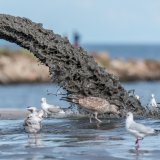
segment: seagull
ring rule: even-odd
[[[56,113],[60,114],[64,114],[66,113],[62,110],[64,109],[62,109],[58,106],[48,104],[46,98],[41,98],[41,107],[44,112],[46,116],[52,114]]]
[[[133,114],[130,112],[128,112],[126,118],[126,130],[134,136],[136,137],[136,139],[135,143],[137,150],[140,147],[139,142],[139,140],[143,140],[144,137],[150,135],[157,133],[158,130],[156,130],[152,128],[139,123],[137,123],[134,121]]]
[[[140,100],[140,96],[139,95],[135,95],[135,98],[138,100]]]
[[[151,94],[151,98],[149,103],[148,106],[149,109],[152,113],[157,112],[158,112],[158,108],[156,100],[154,94]]]
[[[39,132],[42,127],[41,122],[43,119],[44,111],[42,110],[41,109],[38,113],[36,107],[30,107],[26,109],[30,112],[29,114],[24,121],[23,126],[26,132],[30,134],[30,133],[35,135],[35,139],[36,138],[36,134]]]
[[[94,117],[98,122],[102,122],[98,117],[97,118],[98,114],[110,113],[119,114],[118,109],[119,108],[115,105],[112,105],[106,100],[102,98],[98,97],[94,97],[90,96],[86,97],[79,95],[71,95],[67,97],[62,97],[61,100],[67,100],[65,101],[71,102],[78,105],[84,110],[90,113],[89,115],[90,121],[91,124],[92,122],[92,120],[91,120],[94,113]]]

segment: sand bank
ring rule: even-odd
[[[0,108],[0,118],[1,120],[14,119],[24,119],[27,114],[27,111],[25,109],[7,108],[8,109],[4,108]]]

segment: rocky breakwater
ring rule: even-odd
[[[122,59],[110,59],[107,53],[92,53],[92,55],[95,59],[98,64],[106,69],[106,71],[115,75],[118,76],[121,81],[130,81],[147,80],[160,80],[160,60],[144,60],[130,59],[126,60]]]
[[[0,50],[0,83],[2,84],[17,83],[47,83],[51,82],[51,79],[49,75],[49,68],[46,66],[40,63],[32,54],[25,50],[12,51],[10,50]],[[106,71],[117,76],[118,76],[121,81],[128,81],[149,80],[160,80],[160,61],[152,60],[141,60],[131,59],[127,60],[121,59],[110,59],[107,53],[91,53],[95,60],[98,64],[106,69]]]
[[[1,50],[0,53],[0,82],[1,84],[16,83],[29,83],[46,82],[50,82],[49,71],[48,67],[39,63],[35,57],[30,53],[24,50],[16,51]]]

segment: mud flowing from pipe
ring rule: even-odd
[[[140,103],[136,100],[134,96],[129,96],[127,92],[121,85],[118,78],[115,76],[106,72],[103,68],[99,67],[92,57],[88,55],[86,51],[80,47],[81,48],[75,48],[72,46],[67,38],[64,38],[50,30],[44,29],[41,23],[35,23],[30,20],[26,18],[16,17],[8,15],[0,14],[0,38],[15,43],[31,52],[43,63],[48,66],[50,71],[51,79],[61,87],[66,90],[68,94],[80,94],[86,96],[97,96],[109,100],[110,102],[119,106],[121,112],[124,112],[124,110],[134,110],[134,111],[142,114],[143,110]]]

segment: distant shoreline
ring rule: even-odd
[[[25,83],[29,84],[40,83],[51,83],[51,77],[49,74],[49,68],[46,66],[42,64],[29,52],[25,50],[20,49],[20,50],[6,50],[1,49],[0,52],[0,85],[15,84],[21,84]],[[127,59],[129,60],[121,59],[111,59],[107,53],[105,52],[92,52],[90,54],[100,66],[104,68],[108,73],[113,74],[119,78],[121,82],[140,81],[147,81],[160,80],[160,60],[149,60]],[[53,78],[53,82],[54,84],[54,80]]]

